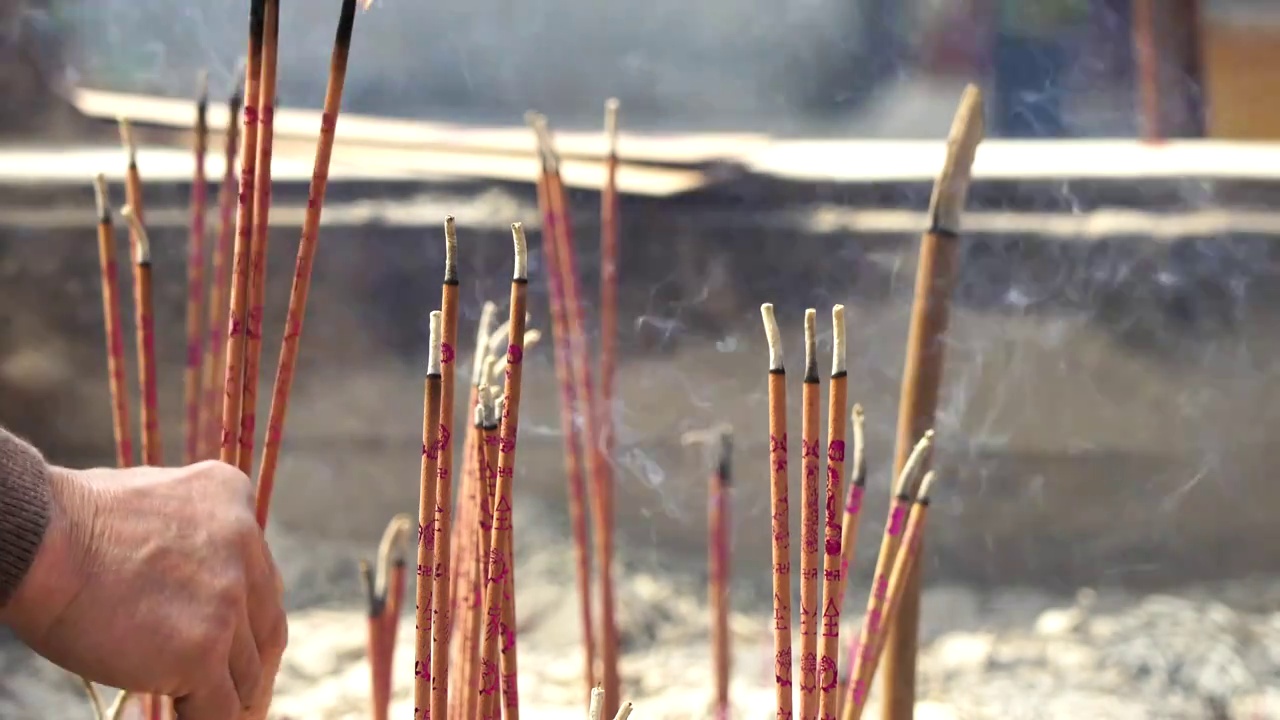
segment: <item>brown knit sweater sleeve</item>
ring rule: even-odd
[[[49,522],[51,500],[47,465],[39,452],[32,446],[0,428],[0,608],[7,603],[30,568]]]

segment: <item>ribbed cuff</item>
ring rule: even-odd
[[[40,453],[30,445],[0,428],[0,607],[6,605],[29,570],[44,536],[50,517],[51,499],[48,467]]]

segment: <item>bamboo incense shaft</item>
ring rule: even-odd
[[[884,616],[887,626],[892,624],[908,590],[907,584],[914,567],[918,564],[934,475],[931,470],[925,476],[920,485],[919,493],[913,502],[902,535],[901,547],[895,557],[889,579],[884,608]],[[875,640],[870,649],[865,681],[868,686],[873,681],[889,636],[881,633]],[[860,704],[853,707],[853,720],[860,720],[864,706]]]
[[[583,636],[585,685],[588,695],[595,686],[596,643],[592,616],[590,554],[585,503],[585,486],[576,421],[576,393],[563,286],[559,266],[556,216],[548,196],[550,180],[544,153],[542,169],[537,180],[537,196],[543,219],[543,249],[548,269],[549,306],[553,337],[553,362],[560,393],[560,421],[563,440],[570,520],[574,540],[581,624]]]
[[[618,654],[613,581],[613,527],[611,466],[598,443],[593,420],[599,417],[590,367],[582,306],[577,289],[575,250],[566,194],[559,171],[559,161],[545,117],[536,115],[533,124],[541,141],[547,165],[548,198],[555,224],[556,251],[563,287],[573,371],[582,410],[581,438],[591,490],[600,596],[602,686],[604,693],[604,712],[612,716],[619,706]]]
[[[205,237],[207,190],[205,167],[208,139],[208,97],[207,74],[202,73],[199,83],[200,88],[196,106],[196,117],[193,136],[194,169],[190,203],[191,220],[188,253],[187,276],[188,289],[186,322],[187,346],[184,373],[184,462],[188,464],[196,462],[200,457],[200,428],[201,372],[204,353],[203,303],[205,295]]]
[[[137,238],[134,260],[134,297],[136,320],[136,336],[141,408],[141,448],[143,465],[157,467],[163,465],[158,409],[157,372],[154,332],[154,319],[151,247],[145,228],[130,206],[125,206],[120,213],[130,225],[133,236]]]
[[[898,550],[912,500],[913,479],[917,468],[921,466],[932,444],[933,433],[930,429],[915,446],[896,479],[874,572],[872,584],[860,632],[851,643],[849,685],[846,700],[842,708],[842,720],[853,720],[867,701],[870,689],[867,679],[870,655],[880,635],[888,631],[884,621],[883,610],[888,590],[888,577]]]
[[[455,385],[455,348],[457,344],[457,309],[458,303],[457,240],[455,219],[450,215],[445,221],[446,257],[442,293],[442,343],[441,347],[442,383],[441,406],[439,416],[440,455],[437,480],[435,514],[436,549],[434,574],[433,651],[431,717],[446,718],[448,698],[449,653],[448,646],[452,623],[451,568],[451,535],[453,444],[452,446]]]
[[[471,686],[468,663],[474,651],[471,641],[471,627],[475,613],[473,603],[478,576],[478,562],[479,482],[476,476],[476,460],[475,437],[480,434],[483,422],[477,402],[478,388],[472,383],[466,413],[473,421],[468,424],[462,448],[457,520],[451,527],[451,544],[456,561],[451,563],[452,589],[451,607],[454,619],[450,626],[449,651],[449,663],[458,671],[450,673],[448,717],[464,717],[463,705],[471,694],[465,691]]]
[[[370,608],[369,629],[369,656],[371,668],[373,710],[374,720],[386,720],[392,691],[392,674],[399,615],[404,590],[405,548],[413,522],[411,516],[403,514],[394,517],[388,524],[380,541],[376,558],[376,578],[366,573],[367,564],[362,562],[362,577],[365,581]]]
[[[209,311],[208,344],[203,370],[203,399],[201,406],[202,457],[209,458],[218,456],[221,431],[222,405],[222,381],[224,372],[226,329],[228,312],[231,253],[234,240],[234,225],[237,193],[236,160],[238,155],[239,127],[242,102],[242,89],[238,84],[229,101],[225,151],[225,169],[218,195],[218,221],[216,241],[212,253]]]
[[[842,497],[845,453],[846,448],[847,362],[844,306],[836,305],[832,310],[833,342],[832,367],[828,395],[828,419],[822,590],[821,635],[817,675],[819,690],[819,717],[836,718],[838,711],[839,698],[837,690],[838,683],[839,631],[841,612],[840,589],[842,574],[842,515],[840,503]]]
[[[970,84],[963,93],[947,142],[947,158],[933,189],[930,207],[930,228],[922,239],[901,390],[895,453],[895,469],[907,462],[907,448],[934,424],[944,357],[943,336],[948,325],[950,300],[957,270],[957,250],[960,219],[966,201],[973,160],[984,132],[982,95],[976,86]],[[910,720],[914,714],[916,661],[920,605],[919,564],[910,569],[897,618],[891,629],[886,658],[884,720]]]
[[[245,347],[238,459],[240,469],[247,474],[252,473],[262,342],[262,326],[264,314],[272,177],[273,119],[277,85],[277,66],[280,14],[280,0],[265,0],[263,41],[258,102],[258,129],[254,184],[247,308],[244,324]]]
[[[864,414],[861,406],[855,404],[851,417],[853,426],[853,465],[850,475],[850,486],[846,495],[841,534],[842,539],[840,573],[836,597],[837,604],[842,607],[849,576],[849,570],[856,555],[857,535],[861,517],[866,481]]]
[[[717,465],[711,481],[709,509],[710,555],[710,604],[712,611],[712,641],[715,717],[719,720],[728,720],[730,709],[729,689],[731,672],[731,660],[729,618],[731,491],[732,434],[728,429],[720,433],[720,443]]]
[[[476,613],[477,631],[476,657],[470,693],[472,699],[467,705],[469,714],[467,718],[479,719],[485,690],[491,688],[494,693],[500,680],[497,675],[499,668],[497,643],[487,648],[483,641],[489,621],[483,613],[491,559],[489,549],[492,543],[493,510],[496,490],[499,437],[500,397],[495,397],[491,405],[493,409],[484,427],[479,448],[483,454],[484,482],[485,499],[481,506],[482,516],[479,529],[481,542],[480,566],[481,604]]]
[[[482,675],[479,691],[482,718],[496,717],[500,686],[507,718],[515,720],[514,712],[518,713],[518,688],[515,673],[515,645],[514,604],[516,599],[514,577],[515,565],[511,540],[513,515],[512,490],[515,467],[523,365],[523,346],[528,285],[527,246],[522,226],[516,222],[512,227],[515,261],[511,291],[506,376],[498,442],[498,475],[495,485],[494,516],[485,594]],[[507,658],[505,668],[494,667],[491,660],[498,655],[499,634],[510,635],[503,638],[502,658]]]
[[[356,0],[343,0],[332,53],[315,159],[286,317],[285,326],[273,389],[257,485],[256,511],[259,524],[264,527],[268,517],[275,476],[287,413],[290,392],[296,368],[315,256],[317,250],[321,217],[326,192],[338,118],[341,108],[353,30]]]
[[[430,341],[428,353],[428,370],[425,383],[420,478],[420,497],[418,518],[414,690],[414,720],[420,720],[429,717],[431,700],[432,600],[434,581],[432,575],[435,559],[435,505],[439,458],[439,419],[441,399],[441,340],[442,332],[440,311],[431,311],[430,316]]]
[[[772,304],[763,304],[761,310],[769,352],[768,384],[769,424],[769,467],[771,491],[771,513],[774,628],[774,654],[777,718],[788,718],[793,716],[792,675],[790,528],[788,490],[786,403],[786,381],[780,333]]]
[[[805,368],[802,386],[802,501],[801,514],[802,544],[800,556],[801,577],[800,588],[801,607],[800,612],[801,655],[800,674],[800,720],[816,720],[818,709],[817,678],[817,652],[818,618],[821,610],[818,589],[821,535],[820,488],[821,459],[820,452],[820,393],[818,363],[816,353],[816,310],[807,309],[804,316]]]
[[[249,33],[247,60],[245,67],[243,120],[240,154],[240,176],[230,292],[224,372],[224,391],[219,458],[224,463],[239,466],[239,436],[243,396],[246,337],[246,315],[249,305],[249,287],[258,136],[258,122],[265,13],[265,0],[250,0]]]
[[[601,330],[600,351],[601,397],[598,406],[598,423],[600,428],[599,447],[603,458],[601,483],[605,485],[608,522],[612,525],[614,514],[613,508],[612,463],[616,439],[614,419],[615,408],[614,403],[618,332],[617,327],[617,296],[619,251],[619,203],[617,190],[619,102],[615,97],[605,102],[604,132],[607,144],[606,175],[601,202],[601,279],[600,302]],[[613,682],[605,681],[606,707],[612,707],[608,701],[617,701],[616,675],[617,653],[616,625],[611,618],[607,625],[612,654]],[[594,682],[594,672],[588,676],[588,683]],[[608,604],[611,617],[613,601],[611,597]],[[584,615],[584,622],[590,622],[589,615]],[[592,639],[588,638],[583,642],[590,643]]]
[[[116,255],[115,234],[105,175],[98,174],[94,181],[98,218],[98,241],[109,389],[112,405],[113,432],[116,449],[116,463],[118,467],[128,467],[134,464],[135,460],[128,405],[123,334],[120,315],[119,276]]]

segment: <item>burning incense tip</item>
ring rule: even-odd
[[[430,313],[429,326],[428,376],[440,376],[442,372],[441,346],[442,342],[442,327],[441,312],[437,310]]]
[[[133,135],[131,124],[129,120],[122,115],[117,118],[118,122],[119,133],[122,145],[126,151],[129,165],[136,166],[137,147]]]
[[[918,468],[923,465],[924,459],[931,447],[934,436],[934,430],[927,430],[914,447],[902,469],[901,473],[897,479],[894,490],[895,496],[902,497],[910,495],[914,485],[913,480]]]
[[[985,131],[982,94],[975,85],[969,84],[964,91],[947,140],[946,159],[933,188],[929,209],[931,231],[955,234],[959,231],[960,217],[966,201],[972,166],[978,146],[983,138]]]
[[[818,366],[816,350],[816,309],[806,309],[804,317],[805,361],[805,368],[804,383],[818,383]]]
[[[391,564],[405,561],[408,554],[409,544],[409,533],[413,525],[414,520],[409,514],[402,514],[395,515],[385,528],[379,544],[377,554],[377,572],[375,580],[375,588],[379,597],[385,597],[388,580],[387,573]]]
[[[784,368],[782,346],[779,328],[776,319],[773,304],[766,303],[761,306],[761,312],[769,354],[769,372],[782,372]]]
[[[444,284],[458,284],[456,257],[457,249],[457,242],[456,225],[454,217],[450,215],[445,218],[445,239],[446,243]]]
[[[528,277],[527,254],[527,243],[523,229],[522,224],[518,222],[511,225],[514,249],[514,269],[513,280],[521,282],[527,281]]]
[[[731,470],[732,466],[733,440],[732,429],[726,426],[720,434],[720,444],[718,461],[717,465],[718,473],[721,483],[726,486],[730,485],[732,481],[732,477]]]
[[[142,265],[151,263],[151,250],[148,236],[145,228],[130,206],[126,205],[120,209],[120,214],[127,222],[131,231],[135,234],[137,248],[135,260],[135,264]]]
[[[838,304],[832,307],[833,342],[832,376],[837,377],[847,374],[847,354],[845,309],[843,305]]]
[[[490,428],[495,426],[499,423],[500,413],[500,396],[496,386],[485,384],[479,389],[477,408],[482,428]]]
[[[603,706],[603,689],[599,686],[592,689],[591,694],[588,714],[589,720],[602,720]]]
[[[111,223],[111,213],[107,181],[104,174],[99,173],[95,176],[94,181],[95,200],[97,209],[98,218],[101,223]]]
[[[472,385],[478,387],[487,375],[483,374],[484,361],[487,355],[487,349],[493,329],[493,322],[497,309],[496,303],[487,300],[482,307],[479,321],[477,327],[477,333],[475,347],[475,354],[473,360]]]
[[[935,477],[935,471],[930,470],[921,481],[918,493],[915,501],[920,504],[928,504],[930,501],[930,495]]]
[[[633,710],[633,704],[628,702],[623,705],[615,716],[614,720],[628,720]]]
[[[620,103],[617,98],[611,98],[605,101],[604,130],[608,145],[607,147],[608,155],[616,158],[618,137]]]
[[[865,485],[866,478],[865,457],[865,419],[863,407],[859,404],[855,404],[851,413],[852,425],[853,451],[852,483],[856,485]]]
[[[545,164],[547,172],[554,173],[559,171],[559,157],[554,147],[554,143],[549,126],[549,121],[546,116],[536,112],[530,111],[526,116],[526,122],[530,124],[536,135],[542,160]]]

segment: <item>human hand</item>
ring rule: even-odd
[[[52,514],[44,539],[29,572],[0,618],[31,648],[54,663],[89,680],[127,690],[174,697],[178,720],[246,720],[264,718],[287,637],[282,583],[253,512],[252,490],[245,475],[231,466],[211,461],[180,468],[97,469],[78,472],[54,467],[51,474]]]

